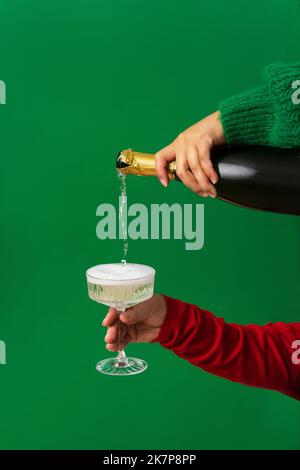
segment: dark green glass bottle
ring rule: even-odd
[[[214,167],[220,177],[216,186],[218,198],[230,203],[244,207],[273,212],[296,215],[300,215],[300,148],[286,149],[262,146],[226,146],[213,148],[211,157]],[[117,170],[124,174],[135,174],[145,176],[155,175],[155,155],[136,152],[129,149],[119,153],[116,164]],[[176,175],[176,163],[172,162],[167,169],[170,179],[178,179]]]

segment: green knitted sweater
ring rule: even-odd
[[[288,65],[280,63],[267,66],[264,71],[264,85],[224,100],[219,107],[222,122],[226,140],[230,144],[256,144],[283,147],[300,147],[300,63]]]

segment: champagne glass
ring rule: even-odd
[[[89,298],[97,302],[115,308],[119,315],[128,308],[150,298],[153,294],[155,271],[153,268],[145,265],[129,263],[114,263],[110,264],[101,264],[88,269],[86,273]],[[127,357],[121,343],[121,323],[119,319],[119,327],[118,342],[119,348],[117,357],[105,359],[99,362],[96,366],[98,372],[109,375],[124,376],[136,374],[143,372],[147,368],[147,364],[144,360],[131,357]]]

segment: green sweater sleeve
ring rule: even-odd
[[[300,63],[288,65],[282,64],[271,64],[264,69],[264,84],[259,87],[226,99],[220,103],[219,109],[226,140],[230,144],[256,144],[283,147],[300,147]]]

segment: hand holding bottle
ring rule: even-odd
[[[123,346],[124,349],[129,342],[152,342],[158,335],[166,314],[166,306],[164,298],[162,295],[154,295],[153,297],[135,306],[128,309],[120,315],[121,324],[120,327],[122,348]],[[110,351],[117,351],[121,345],[118,342],[118,314],[115,308],[110,308],[102,323],[102,325],[108,328],[105,338],[106,343],[106,348]]]
[[[164,186],[168,186],[168,174],[166,168],[169,162],[176,160],[176,171],[177,175],[188,188],[200,195],[204,197],[210,196],[216,198],[217,192],[214,185],[218,180],[218,176],[212,165],[210,153],[212,148],[217,145],[221,145],[225,143],[225,138],[219,112],[215,112],[179,134],[177,138],[169,145],[156,153],[156,169],[157,177]]]

